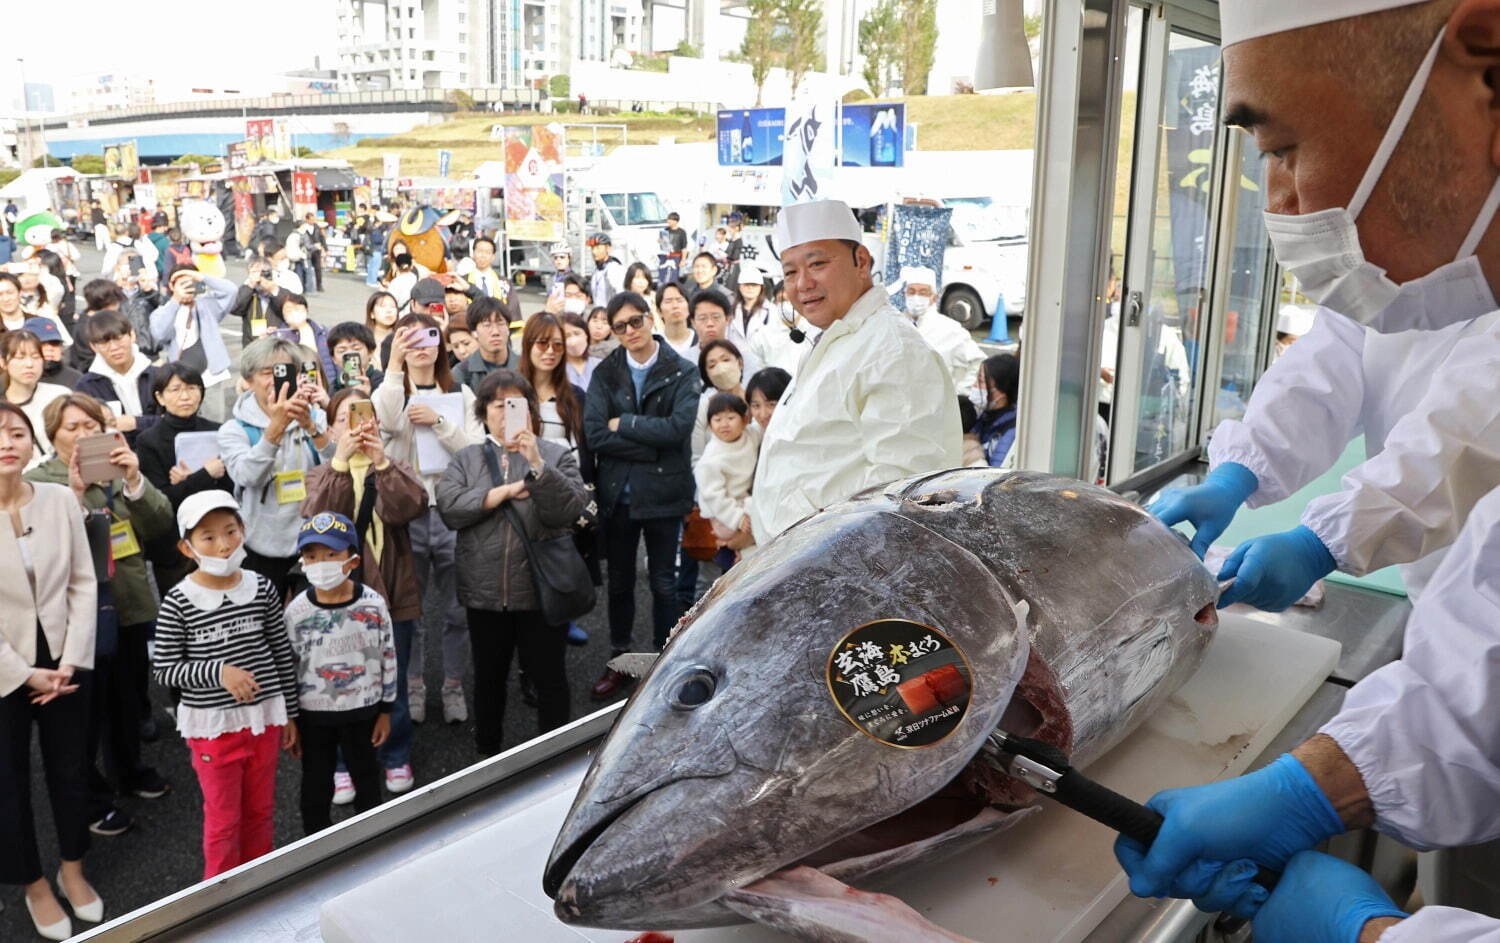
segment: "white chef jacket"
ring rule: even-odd
[[[1377,943],[1500,943],[1500,920],[1456,908],[1436,906],[1426,906],[1410,917],[1381,934]]]
[[[1334,739],[1358,768],[1374,805],[1376,828],[1419,850],[1473,844],[1500,838],[1500,708],[1500,490],[1494,490],[1475,506],[1458,538],[1407,623],[1403,658],[1372,673],[1348,692],[1341,711],[1320,731]]]
[[[1341,570],[1359,575],[1393,564],[1402,564],[1409,594],[1417,598],[1475,502],[1500,481],[1500,400],[1492,391],[1500,356],[1500,311],[1437,330],[1381,334],[1322,308],[1311,329],[1271,366],[1254,389],[1244,419],[1221,422],[1209,444],[1210,463],[1238,462],[1256,474],[1260,488],[1246,501],[1251,508],[1280,501],[1331,467],[1351,439],[1363,433],[1368,460],[1345,476],[1342,491],[1310,502],[1301,519],[1326,545]]]
[[[790,334],[791,326],[787,324],[779,313],[768,310],[763,313],[767,321],[751,333],[750,350],[763,365],[780,367],[794,377],[803,358],[814,347],[814,342],[821,331],[797,314],[796,325],[806,335],[801,342],[792,341]]]
[[[764,436],[754,484],[751,514],[756,542],[761,546],[798,520],[866,488],[914,475],[962,465],[961,430],[956,394],[947,368],[907,318],[890,305],[884,286],[876,285],[859,298],[844,317],[830,325],[805,360],[779,403]]]
[[[939,311],[933,305],[916,322],[918,333],[939,355],[949,369],[956,391],[961,394],[965,393],[975,385],[978,372],[985,358],[984,354],[967,330],[956,321]]]

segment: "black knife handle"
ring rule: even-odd
[[[1164,820],[1156,811],[1125,797],[1069,768],[1059,778],[1054,796],[1058,802],[1136,841],[1148,849],[1152,845]],[[1278,872],[1261,867],[1253,880],[1270,891],[1274,888],[1280,876]]]

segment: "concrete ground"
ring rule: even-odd
[[[173,792],[159,800],[123,799],[117,804],[135,818],[134,828],[119,837],[94,837],[85,862],[86,873],[105,901],[107,917],[113,918],[197,882],[201,876],[201,797],[185,745],[172,726],[164,693],[153,684],[152,692],[162,736],[156,743],[144,745],[144,759],[173,783]],[[472,723],[444,724],[438,694],[441,678],[440,645],[434,633],[426,646],[428,721],[415,729],[413,761],[418,783],[429,782],[478,762]],[[601,587],[596,608],[579,622],[591,634],[588,646],[567,648],[567,668],[574,717],[601,707],[588,696],[609,655],[605,592]],[[362,320],[368,290],[358,275],[326,274],[324,293],[309,296],[313,317],[329,325],[342,320]],[[279,847],[302,836],[297,808],[300,773],[299,763],[283,754],[277,777],[276,843]],[[38,753],[33,746],[32,797],[44,873],[55,876],[58,861],[57,846]],[[0,888],[0,942],[36,939],[18,887]],[[504,744],[508,748],[538,734],[535,711],[522,703],[514,675],[509,679]],[[649,643],[650,605],[642,559],[638,566],[636,635],[641,644]],[[85,281],[98,270],[100,256],[87,246],[81,267]],[[238,352],[239,323],[234,318],[225,323],[225,337]],[[712,564],[703,564],[700,590],[706,587],[718,573]],[[528,313],[541,307],[541,294],[526,295],[522,306]],[[230,277],[242,281],[245,266],[230,262]],[[351,813],[349,806],[335,812],[335,822]],[[472,671],[464,683],[472,691]],[[92,925],[75,924],[75,931]]]

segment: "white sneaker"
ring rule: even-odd
[[[420,724],[425,721],[426,709],[426,694],[425,683],[408,681],[408,704],[409,716],[414,724]]]
[[[334,791],[332,801],[334,805],[347,805],[354,801],[356,792],[351,775],[347,772],[334,772]]]
[[[468,713],[462,685],[454,683],[445,683],[442,689],[442,701],[445,722],[451,724],[467,722],[468,718]]]
[[[405,764],[399,767],[387,769],[385,773],[385,782],[387,790],[395,795],[411,790],[414,785],[414,774],[410,764]]]

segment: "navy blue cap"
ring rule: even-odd
[[[43,342],[55,342],[62,343],[63,339],[57,326],[51,319],[40,317],[31,317],[24,320],[23,329],[32,332]]]
[[[297,543],[298,552],[312,544],[322,545],[335,550],[358,551],[358,539],[353,522],[343,515],[331,512],[322,512],[302,522]]]

